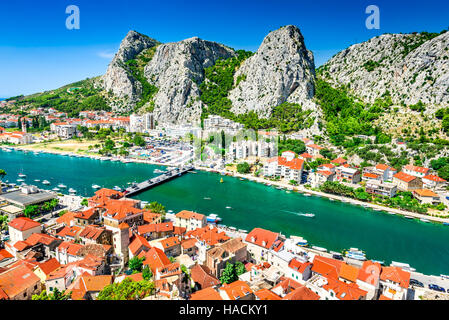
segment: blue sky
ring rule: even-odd
[[[304,35],[307,47],[314,52],[317,67],[325,62],[334,54],[352,44],[364,41],[379,34],[421,31],[439,32],[449,27],[449,0],[408,1],[364,0],[329,1],[325,0],[308,1],[298,0],[239,0],[217,1],[192,0],[188,1],[122,0],[69,0],[0,1],[1,22],[0,33],[0,97],[8,97],[20,94],[28,94],[56,88],[71,82],[103,74],[114,53],[118,49],[120,42],[129,30],[133,29],[163,42],[179,41],[194,36],[219,42],[235,48],[255,51],[269,32],[287,24],[297,25]],[[365,7],[373,4],[380,8],[380,30],[368,30],[365,26]],[[66,8],[70,5],[77,5],[80,10],[80,30],[69,30],[65,28]]]

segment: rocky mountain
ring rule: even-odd
[[[420,104],[426,105],[426,113],[433,113],[438,107],[449,104],[449,32],[438,34],[424,33],[402,34],[385,34],[360,44],[356,44],[337,54],[319,70],[320,75],[334,86],[346,85],[352,93],[367,102],[373,102],[377,98],[387,95],[391,96],[393,104],[405,106]]]
[[[199,86],[205,79],[205,69],[214,65],[218,59],[226,59],[237,56],[234,50],[216,42],[202,40],[196,37],[173,43],[163,44],[131,30],[121,44],[120,48],[103,77],[104,89],[127,102],[113,109],[123,110],[122,105],[132,109],[143,99],[146,84],[142,80],[154,89],[148,101],[143,101],[144,109],[153,111],[158,122],[163,123],[197,123],[200,119],[203,107]],[[270,33],[264,40],[258,51],[243,63],[235,75],[236,86],[229,94],[229,98],[232,102],[232,113],[239,114],[254,110],[261,117],[268,117],[274,107],[286,102],[301,104],[306,109],[319,110],[313,102],[315,72],[313,55],[306,47],[300,30],[294,26],[286,26]],[[136,76],[136,69],[132,69],[131,60],[139,60],[140,65],[135,67],[142,67],[142,77]],[[151,49],[155,51],[145,60],[139,58]]]
[[[234,50],[215,42],[207,41],[195,37],[178,42],[163,44],[158,47],[152,59],[145,68],[144,74],[148,81],[159,89],[154,98],[154,109],[155,119],[160,122],[175,123],[196,123],[200,120],[202,109],[202,104],[199,98],[200,96],[199,84],[204,80],[204,69],[211,66],[219,59],[225,59],[235,56]]]
[[[135,58],[139,54],[145,50],[156,46],[160,44],[159,42],[135,31],[130,31],[122,41],[118,51],[112,61],[109,65],[105,75],[102,77],[104,88],[107,92],[111,91],[116,97],[124,99],[130,104],[133,105],[139,100],[142,93],[142,85],[133,76],[128,67],[125,63],[130,60]]]
[[[237,114],[254,111],[261,117],[269,117],[272,108],[285,102],[298,103],[307,109],[317,109],[311,100],[314,95],[314,89],[315,67],[313,53],[306,48],[303,36],[296,26],[288,25],[268,34],[255,54],[244,62],[235,75],[235,79],[242,79],[234,89],[230,92],[229,97],[233,104],[232,111]]]

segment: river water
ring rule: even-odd
[[[317,197],[306,197],[297,193],[291,193],[261,184],[206,172],[199,172],[195,174],[189,173],[134,197],[146,201],[157,201],[165,205],[167,209],[177,212],[181,210],[193,210],[207,215],[213,212],[223,218],[223,224],[241,229],[250,230],[255,227],[264,228],[287,235],[297,235],[306,238],[310,244],[336,251],[356,247],[365,251],[369,259],[382,260],[389,264],[392,261],[408,263],[420,272],[434,275],[449,274],[449,227],[438,224],[422,222],[418,220],[408,220],[400,216],[394,216],[361,207]],[[158,175],[152,172],[160,167],[144,164],[114,162],[47,154],[36,154],[16,151],[8,153],[0,150],[0,168],[8,172],[5,181],[16,182],[19,172],[27,175],[26,182],[44,188],[52,189],[60,183],[77,190],[79,195],[90,196],[94,193],[93,184],[109,188],[116,186],[126,187],[128,182],[141,181]],[[52,184],[47,187],[33,180],[49,180]],[[303,213],[314,213],[316,218],[303,217]],[[224,183],[220,183],[220,178],[224,178]]]

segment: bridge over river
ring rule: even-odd
[[[187,167],[175,168],[159,176],[133,185],[127,188],[125,191],[126,197],[130,197],[159,185],[164,183],[177,177],[179,177],[195,168],[192,166]]]

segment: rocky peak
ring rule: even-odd
[[[149,82],[159,88],[158,92],[154,98],[154,109],[155,119],[160,122],[173,123],[197,123],[200,119],[202,109],[202,105],[199,99],[200,96],[199,85],[204,79],[204,69],[213,65],[219,58],[226,59],[235,55],[233,50],[215,42],[202,40],[197,37],[193,37],[179,42],[163,44],[158,47],[153,58],[145,68],[145,76]]]
[[[314,95],[314,85],[315,71],[313,54],[306,48],[303,35],[296,26],[288,25],[268,34],[255,54],[244,62],[234,77],[242,79],[236,87],[230,93],[229,97],[233,104],[232,112],[239,114],[253,110],[263,117],[268,117],[271,112],[271,108],[286,102],[298,103],[307,108],[317,109],[311,101]]]
[[[426,113],[432,113],[441,106],[446,105],[449,101],[449,31],[440,35],[425,33],[399,34],[385,34],[371,39],[365,42],[354,45],[336,55],[321,68],[320,73],[323,78],[335,86],[347,85],[353,94],[368,102],[373,102],[387,92],[391,95],[393,104],[402,105],[414,105],[420,101],[426,105]]]
[[[148,37],[135,31],[129,31],[125,38],[122,41],[118,51],[109,65],[106,73],[103,77],[104,85],[105,90],[113,92],[116,97],[123,98],[128,98],[129,104],[134,104],[139,98],[142,90],[141,85],[131,74],[127,68],[125,62],[135,58],[138,54],[147,49],[151,48],[160,44],[158,41]]]

